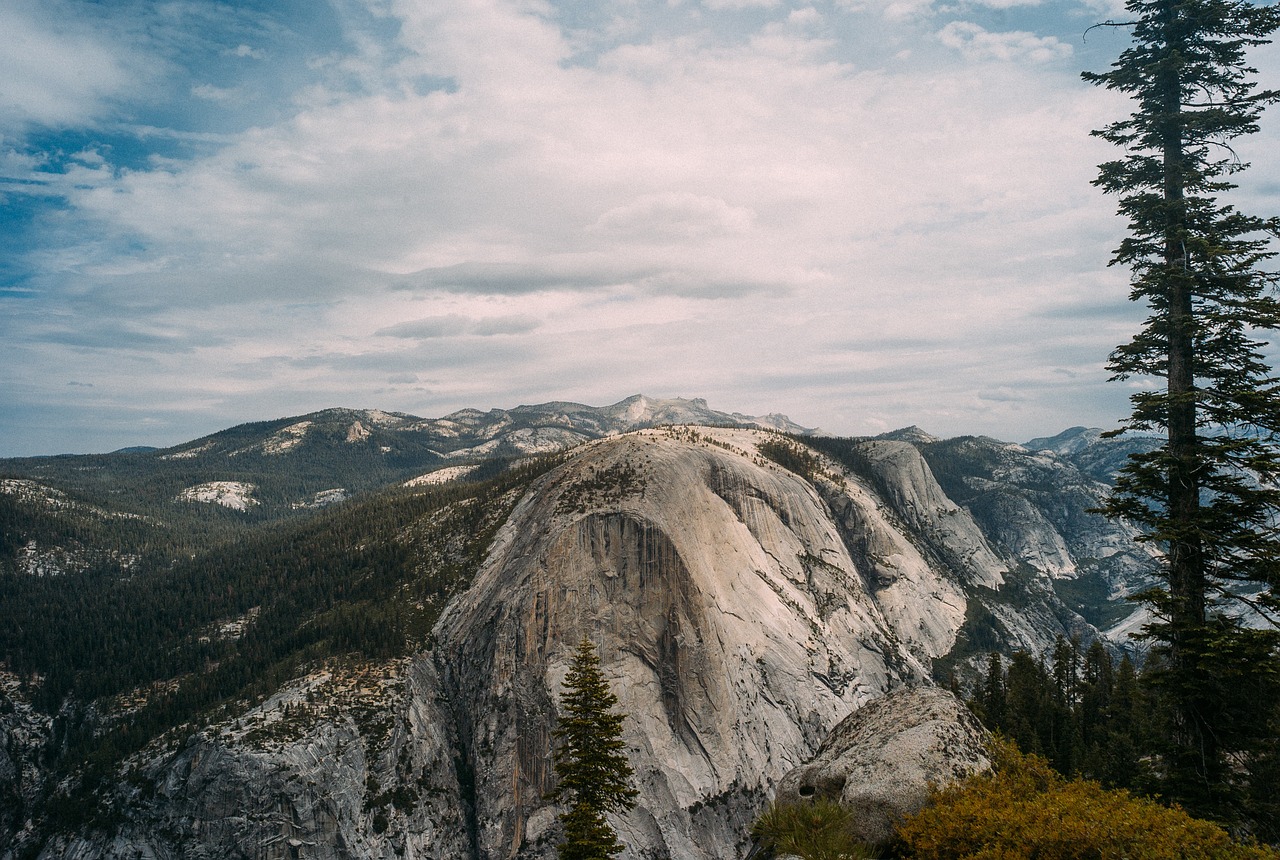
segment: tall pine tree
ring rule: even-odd
[[[599,661],[592,643],[583,636],[566,677],[559,724],[553,736],[559,742],[554,755],[555,768],[559,781],[554,797],[568,799],[568,809],[561,816],[565,837],[558,847],[560,860],[607,860],[621,852],[623,847],[605,818],[606,812],[622,812],[632,807],[638,793],[632,785],[633,771],[625,755],[622,734],[623,715],[613,712],[618,701],[600,672]]]
[[[1132,395],[1133,411],[1122,429],[1161,433],[1168,441],[1152,453],[1132,457],[1120,476],[1106,511],[1135,522],[1165,553],[1165,586],[1147,595],[1159,620],[1147,629],[1158,645],[1159,671],[1151,674],[1168,715],[1162,759],[1168,776],[1165,791],[1200,814],[1232,817],[1239,769],[1229,762],[1259,741],[1275,704],[1262,697],[1243,709],[1234,706],[1221,681],[1250,671],[1237,661],[1246,653],[1275,664],[1275,640],[1222,618],[1218,605],[1236,601],[1232,584],[1280,583],[1280,382],[1273,374],[1256,333],[1280,328],[1280,306],[1272,292],[1278,277],[1267,269],[1269,239],[1280,233],[1280,221],[1242,214],[1218,198],[1235,187],[1230,178],[1244,168],[1231,147],[1234,139],[1257,131],[1262,109],[1280,99],[1280,91],[1258,90],[1245,55],[1249,48],[1266,43],[1280,25],[1280,8],[1230,0],[1128,0],[1134,42],[1108,71],[1084,79],[1131,96],[1134,113],[1094,134],[1124,149],[1123,158],[1103,164],[1095,184],[1118,197],[1130,230],[1111,261],[1132,271],[1132,299],[1146,303],[1151,313],[1140,333],[1112,353],[1109,367],[1119,380],[1134,377],[1159,380],[1159,386]],[[1277,608],[1274,598],[1263,595],[1263,608]]]

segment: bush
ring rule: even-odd
[[[872,856],[867,848],[855,842],[852,833],[852,813],[834,801],[821,800],[811,803],[787,804],[774,804],[759,817],[752,829],[752,835],[763,847],[771,849],[778,855],[797,855],[805,860],[863,860]]]
[[[898,830],[901,855],[919,860],[1022,860],[1031,856],[1040,860],[1174,860],[1280,860],[1280,851],[1236,842],[1219,826],[1193,818],[1178,808],[1170,808],[1130,795],[1127,791],[1104,789],[1099,783],[1080,779],[1067,780],[1055,772],[1044,758],[1022,754],[1008,741],[994,741],[991,753],[997,770],[935,792],[929,805],[904,821]]]

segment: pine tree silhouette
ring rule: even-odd
[[[564,837],[558,848],[560,860],[607,860],[621,852],[623,847],[605,818],[605,812],[624,812],[633,806],[638,793],[632,785],[633,770],[625,756],[622,735],[623,715],[613,711],[618,702],[600,672],[599,659],[591,642],[583,636],[565,680],[559,725],[554,734],[558,744],[553,758],[559,782],[553,798],[568,798],[569,808],[560,818],[564,828]]]

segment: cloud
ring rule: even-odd
[[[1017,31],[992,33],[972,22],[956,21],[948,24],[937,33],[937,38],[946,46],[958,50],[967,59],[974,61],[992,60],[1003,61],[1026,61],[1041,63],[1064,59],[1072,55],[1073,49],[1071,45],[1062,42],[1055,36],[1041,37],[1029,32]]]
[[[190,91],[192,96],[209,101],[227,103],[243,97],[243,93],[239,88],[231,87],[225,88],[207,84],[201,84],[192,87]]]
[[[423,269],[400,277],[395,281],[401,289],[433,290],[490,295],[513,295],[550,290],[569,291],[596,290],[632,280],[648,277],[653,273],[643,270],[637,271],[593,261],[534,261],[525,263],[468,262],[442,267]]]
[[[1042,0],[970,0],[973,5],[992,9],[1003,10],[1013,9],[1019,7],[1032,7],[1041,5]]]
[[[737,10],[751,8],[771,8],[779,5],[780,0],[703,0],[703,5],[712,10]]]
[[[718,298],[764,290],[787,290],[785,283],[760,277],[759,272],[744,272],[736,276],[728,265],[708,266],[705,261],[682,268],[666,268],[656,261],[629,265],[624,261],[610,262],[589,255],[565,260],[552,259],[519,263],[492,263],[470,262],[419,271],[395,278],[393,282],[398,289],[416,291],[440,291],[481,296],[519,296],[542,292],[610,293],[625,292],[655,295],[677,295],[708,298]]]
[[[0,131],[7,127],[12,131],[31,123],[54,126],[97,120],[109,112],[113,100],[141,90],[150,83],[156,70],[153,64],[119,43],[112,27],[74,14],[76,7],[57,0],[38,4],[21,0],[0,5],[0,31],[3,35],[4,51],[0,58]]]
[[[261,49],[255,48],[242,42],[233,49],[226,52],[229,55],[241,58],[249,58],[257,60],[262,60],[266,58],[267,54]]]
[[[926,18],[935,10],[933,0],[836,0],[836,5],[850,12],[874,14],[886,21],[899,23]]]
[[[197,347],[214,345],[217,341],[206,336],[194,336],[189,332],[159,332],[143,330],[135,326],[108,321],[99,324],[83,325],[75,329],[57,328],[41,333],[40,340],[44,342],[97,351],[127,351],[169,353],[194,351]]]
[[[642,238],[659,240],[669,238],[697,238],[721,234],[747,233],[755,220],[755,213],[748,208],[731,206],[721,199],[684,192],[668,192],[643,195],[621,206],[615,207],[602,214],[593,226],[597,229]]]
[[[423,339],[472,335],[484,337],[524,334],[534,331],[541,326],[541,321],[524,315],[512,315],[481,318],[472,318],[454,314],[450,315],[423,318],[400,323],[377,330],[374,335],[411,339]]]
[[[471,0],[434,4],[389,0],[376,8],[344,3],[337,21],[215,28],[199,63],[166,69],[163,84],[187,110],[217,118],[237,106],[223,91],[260,92],[227,70],[266,69],[291,50],[308,58],[250,123],[184,125],[163,116],[108,136],[91,117],[109,112],[121,89],[88,90],[77,110],[81,125],[59,153],[8,149],[0,157],[32,211],[29,243],[5,256],[18,274],[2,287],[0,400],[55,418],[65,379],[92,379],[104,426],[140,428],[139,415],[158,415],[170,444],[230,423],[350,401],[429,416],[458,408],[560,399],[612,402],[631,393],[705,395],[725,409],[779,411],[838,433],[915,422],[934,431],[1036,436],[1111,414],[1100,365],[1129,316],[1108,311],[1125,292],[1124,275],[1104,267],[1123,229],[1089,181],[1110,151],[1087,132],[1122,114],[1123,99],[1081,84],[1061,41],[1079,22],[1053,4],[1003,10],[1009,33],[945,19],[929,2],[841,4],[842,15],[780,9],[711,16],[698,4],[601,6],[574,18],[564,6]],[[982,400],[1003,390],[1031,392],[1025,402]],[[123,69],[133,62],[128,40],[110,60]],[[329,4],[300,4],[316,15],[335,15]],[[313,45],[306,34],[333,29],[339,34]],[[229,7],[190,1],[211,17]]]

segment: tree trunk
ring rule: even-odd
[[[1200,453],[1197,440],[1193,287],[1195,278],[1185,243],[1186,225],[1181,78],[1177,58],[1182,49],[1182,27],[1174,2],[1165,2],[1161,11],[1168,51],[1160,85],[1164,121],[1162,131],[1165,212],[1164,260],[1167,289],[1168,360],[1167,371],[1169,464],[1167,474],[1168,509],[1171,531],[1168,549],[1171,625],[1171,656],[1174,671],[1185,681],[1199,676],[1201,658],[1199,645],[1205,625],[1206,584],[1202,546],[1198,533],[1200,517]],[[1211,784],[1217,777],[1218,750],[1207,719],[1209,704],[1196,695],[1183,695],[1177,709],[1185,750],[1198,777]]]

